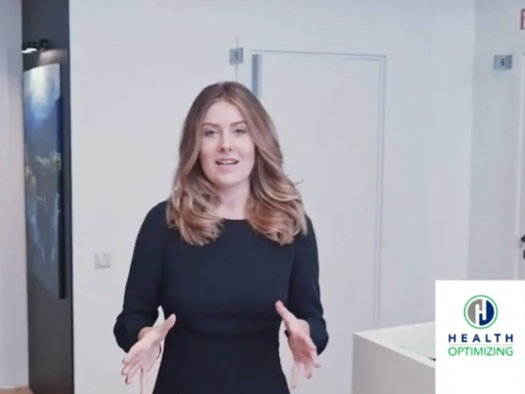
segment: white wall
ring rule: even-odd
[[[228,50],[240,38],[241,43],[263,41],[264,37],[281,33],[283,46],[292,49],[381,54],[387,57],[387,78],[383,246],[381,325],[393,325],[421,321],[433,318],[434,278],[465,278],[467,270],[472,83],[474,33],[474,0],[348,0],[284,2],[278,0],[256,1],[225,0],[213,3],[206,0],[174,2],[170,0],[111,2],[100,0],[70,0],[72,123],[75,374],[76,394],[120,392],[135,392],[136,387],[125,388],[120,373],[122,355],[112,338],[112,326],[121,306],[123,290],[137,229],[148,208],[168,194],[175,162],[180,127],[191,101],[206,84],[235,77],[234,69],[228,64]],[[113,266],[108,270],[95,270],[93,259],[96,252],[112,252]]]
[[[522,77],[525,49],[525,30],[520,30],[520,10],[525,8],[525,1],[521,0],[492,1],[488,0],[476,0],[476,35],[473,102],[474,110],[473,118],[471,216],[470,220],[471,234],[469,268],[469,277],[477,279],[513,279],[513,263],[523,264],[524,260],[520,258],[519,237],[525,229],[517,229],[518,179],[520,136],[522,129],[520,121],[523,111],[522,95],[525,90]],[[512,54],[514,62],[512,70],[500,71],[493,69],[493,56]]]
[[[27,386],[28,382],[27,309],[25,239],[23,161],[22,87],[21,20],[21,0],[2,0],[0,4],[0,389]]]
[[[431,53],[431,110],[429,125],[431,131],[430,150],[429,197],[430,201],[428,222],[429,240],[428,276],[421,291],[424,298],[423,302],[429,309],[425,315],[429,321],[434,318],[434,279],[467,279],[470,191],[470,162],[472,131],[472,93],[474,60],[475,20],[474,16],[475,0],[434,0],[432,6],[431,37],[429,44]]]

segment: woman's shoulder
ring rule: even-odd
[[[167,217],[166,212],[168,204],[168,200],[166,199],[156,203],[149,208],[146,213],[144,220],[144,224],[149,227],[153,227],[160,228],[162,227],[167,228]]]
[[[304,215],[304,219],[305,231],[302,231],[298,234],[301,236],[307,236],[312,232],[314,231],[314,226],[313,221],[310,215],[305,213]]]
[[[294,244],[301,244],[301,243],[314,241],[315,243],[316,237],[313,221],[309,215],[305,214],[304,218],[305,222],[305,228],[298,232],[295,237],[294,242]]]
[[[168,202],[167,198],[163,200],[155,203],[148,209],[146,216],[148,218],[158,218],[165,217]]]

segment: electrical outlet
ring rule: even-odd
[[[107,252],[103,253],[95,253],[95,269],[106,269],[111,267],[111,253]]]

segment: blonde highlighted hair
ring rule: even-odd
[[[266,111],[257,98],[244,86],[235,82],[223,82],[208,86],[201,91],[192,104],[184,123],[179,148],[179,161],[166,213],[169,226],[178,230],[185,241],[194,245],[203,245],[212,242],[221,234],[221,219],[212,212],[220,203],[220,199],[214,190],[214,186],[205,176],[199,161],[199,156],[202,134],[202,122],[209,107],[218,100],[223,100],[237,107],[243,116],[255,145],[255,162],[250,178],[250,194],[246,208],[246,217],[252,228],[270,239],[282,245],[291,243],[299,232],[307,232],[307,219],[300,194],[294,184],[285,174],[283,168],[283,157],[273,123]]]

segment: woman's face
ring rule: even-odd
[[[248,129],[246,122],[237,107],[225,101],[218,101],[209,108],[204,118],[201,131],[202,139],[199,161],[206,176],[218,189],[229,189],[242,185],[249,184],[249,178],[254,165],[255,157],[255,146]]]

